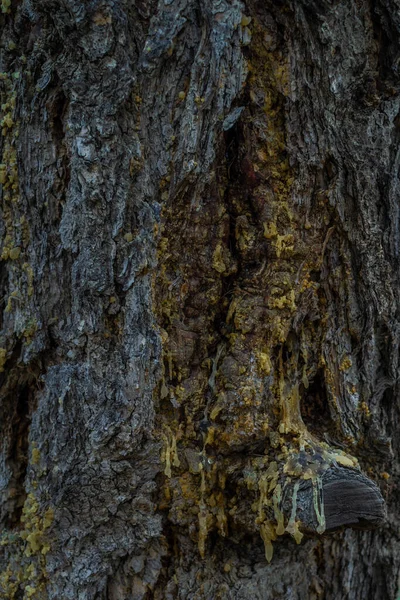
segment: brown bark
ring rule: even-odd
[[[3,530],[0,549],[0,597],[96,600],[185,599],[397,599],[399,555],[397,503],[399,452],[399,212],[400,8],[397,0],[284,1],[166,0],[155,2],[52,0],[2,1],[0,61],[1,111],[0,413],[1,417],[0,516]]]

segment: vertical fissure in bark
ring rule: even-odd
[[[28,440],[31,415],[33,411],[29,397],[31,392],[27,384],[21,388],[16,390],[13,394],[12,402],[15,403],[15,408],[11,418],[10,444],[9,451],[9,462],[8,466],[12,474],[13,483],[12,487],[13,491],[13,506],[4,522],[5,526],[11,529],[19,525],[22,513],[22,509],[26,498],[25,483],[25,479],[27,471],[28,461],[29,444]]]

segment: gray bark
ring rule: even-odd
[[[0,364],[0,599],[105,600],[191,599],[334,600],[397,599],[399,594],[399,334],[400,3],[396,0],[250,0],[244,4],[236,0],[90,0],[2,0],[0,22],[1,159]]]

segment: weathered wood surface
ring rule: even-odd
[[[342,471],[340,475],[336,475],[326,480],[323,485],[325,514],[327,530],[346,525],[367,529],[382,525],[385,519],[385,510],[384,501],[377,486],[372,483],[369,479],[354,475],[350,478],[348,474]]]
[[[2,527],[0,597],[99,600],[197,599],[334,600],[397,599],[399,567],[399,264],[400,16],[398,0],[279,0],[201,0],[120,1],[106,0],[2,0],[0,22],[1,156],[0,515]],[[368,521],[381,522],[387,503],[387,516],[377,530],[316,534],[308,468],[320,470],[328,529]],[[281,506],[290,520],[293,494],[280,504],[279,495],[297,483],[304,524],[293,521],[291,529],[306,534],[298,546],[288,533],[275,534]],[[327,458],[309,467],[292,459],[305,447],[311,454],[323,442]],[[355,477],[353,456],[361,463]]]

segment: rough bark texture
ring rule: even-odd
[[[400,201],[400,5],[398,0],[159,0],[1,0],[0,35],[1,144],[0,477],[0,597],[8,599],[97,600],[197,599],[334,600],[397,599],[400,556],[398,483],[399,479]]]

